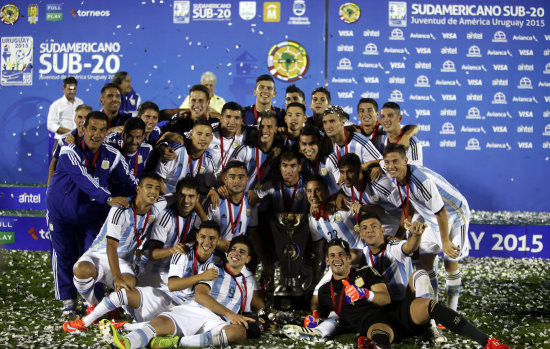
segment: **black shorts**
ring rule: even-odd
[[[416,298],[412,295],[408,294],[405,299],[398,301],[394,301],[388,305],[383,307],[381,311],[386,317],[388,321],[389,321],[394,332],[394,342],[399,342],[405,338],[418,336],[423,334],[430,326],[429,320],[425,325],[418,325],[413,322],[410,313],[410,308],[411,304]]]
[[[373,325],[379,323],[385,324],[390,327],[393,328],[391,321],[387,317],[382,307],[381,309],[375,312],[372,311],[366,314],[359,320],[359,332],[361,336],[367,336],[369,328]]]

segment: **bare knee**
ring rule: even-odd
[[[421,268],[428,271],[433,269],[434,265],[435,255],[433,254],[423,254],[419,256],[418,262]]]
[[[136,277],[130,274],[129,274],[123,273],[125,274],[122,274],[124,281],[133,288],[136,286],[137,282],[137,281]]]
[[[246,330],[243,326],[239,325],[232,324],[224,327],[223,330],[225,331],[227,339],[229,344],[238,344],[245,340],[246,338]]]
[[[156,333],[157,336],[168,335],[173,335],[175,332],[175,325],[173,321],[168,317],[161,315],[150,321],[150,325],[155,329]]]
[[[412,321],[417,325],[422,325],[427,323],[430,320],[428,308],[430,304],[431,300],[424,298],[417,298],[411,302],[409,310]]]
[[[135,288],[133,288],[129,290],[126,290],[126,294],[128,301],[128,306],[129,306],[135,309],[139,308],[141,305],[142,300],[141,299],[141,293]]]
[[[447,273],[450,273],[455,271],[458,270],[459,265],[457,261],[453,261],[445,260],[444,263],[445,269]]]
[[[73,268],[73,270],[74,276],[80,279],[95,278],[97,277],[97,270],[95,266],[91,263],[86,261],[81,261],[83,262],[78,262]]]

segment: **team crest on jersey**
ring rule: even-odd
[[[108,169],[110,164],[109,161],[110,160],[103,160],[101,166],[102,169]]]
[[[150,221],[151,223],[155,220],[156,216],[154,215],[150,215],[149,219],[149,223]]]
[[[328,174],[328,170],[325,168],[321,168],[320,172],[322,176],[326,176]]]
[[[419,200],[419,198],[416,194],[412,193],[412,196],[417,200]]]
[[[365,283],[362,277],[358,276],[355,280],[354,284],[358,287],[362,287],[366,284]]]
[[[380,199],[380,197],[375,195],[376,196],[372,196],[372,199],[375,201],[379,201]]]
[[[303,197],[303,193],[300,193],[300,192],[296,194],[296,196],[298,200],[303,200],[304,196]]]
[[[336,214],[334,218],[336,222],[338,222],[342,221],[342,217],[341,214],[337,213],[339,214]]]
[[[138,155],[138,164],[142,163],[143,161],[142,155]]]
[[[251,212],[252,214],[251,209],[247,209],[246,212],[246,216],[249,216],[247,217],[251,216]]]
[[[241,143],[237,140],[236,139],[233,143],[232,147],[235,148],[237,148],[240,144]]]
[[[201,167],[199,171],[199,173],[203,174],[204,172],[205,174],[205,168],[203,167]]]

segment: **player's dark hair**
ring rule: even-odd
[[[218,236],[220,236],[220,230],[221,230],[220,226],[216,221],[211,220],[202,222],[201,223],[199,227],[199,231],[202,229],[211,229],[217,232]]]
[[[222,108],[221,112],[222,116],[226,110],[238,111],[241,112],[241,118],[243,109],[241,105],[239,103],[232,101],[229,102],[225,103]]]
[[[283,150],[279,157],[280,162],[284,161],[283,160],[287,161],[291,161],[295,159],[300,163],[300,159],[301,155],[296,149],[292,148],[288,148],[284,150]]]
[[[252,249],[252,245],[250,241],[246,235],[239,235],[235,237],[234,236],[230,243],[229,247],[229,251],[231,251],[232,248],[235,244],[240,243],[246,245],[248,248],[248,256],[251,256],[253,252]]]
[[[287,110],[292,107],[296,107],[301,108],[305,116],[306,111],[306,107],[302,103],[294,102],[293,102],[289,104],[288,103]]]
[[[197,126],[202,125],[207,126],[211,129],[213,129],[211,122],[207,120],[203,119],[197,119],[193,124],[192,130],[193,129]]]
[[[344,119],[349,120],[349,114],[346,113],[343,109],[343,108],[337,105],[329,105],[325,110],[323,113],[323,117],[327,115],[333,114],[337,114],[337,115],[341,120]]]
[[[106,90],[109,89],[114,88],[118,90],[120,94],[120,90],[119,86],[111,82],[112,83],[107,83],[102,87],[100,92],[101,96],[103,96]]]
[[[189,93],[190,94],[195,91],[202,91],[205,95],[206,99],[209,99],[210,97],[210,92],[208,88],[204,85],[200,84],[195,84],[190,88]]]
[[[406,149],[404,145],[396,143],[389,143],[385,148],[383,154],[384,158],[387,154],[392,153],[399,153],[402,157],[406,157]]]
[[[329,91],[329,90],[324,87],[318,87],[312,91],[311,95],[312,97],[315,93],[320,92],[324,94],[325,94],[327,100],[330,105],[331,101],[331,95]]]
[[[337,246],[341,247],[345,251],[348,256],[351,256],[351,252],[349,243],[347,241],[340,238],[335,238],[331,240],[325,245],[325,247],[324,252],[326,257],[328,253],[329,248],[333,246]]]
[[[259,76],[258,76],[256,80],[256,85],[261,81],[270,81],[274,83],[275,85],[275,82],[272,76],[268,74],[264,74]]]
[[[148,179],[147,178],[155,180],[159,182],[160,182],[163,180],[161,176],[154,172],[147,171],[142,173],[139,179],[139,185],[141,186],[142,182],[143,184],[144,179]]]
[[[258,124],[259,126],[262,120],[272,118],[276,120],[277,122],[277,116],[275,112],[275,111],[270,110],[266,110],[259,113],[258,120]]]
[[[79,85],[78,84],[77,79],[73,77],[68,77],[64,79],[63,80],[63,87],[66,87],[66,85],[71,84]]]
[[[303,91],[294,84],[290,84],[286,89],[286,94],[293,93],[298,93],[301,98],[305,101],[305,95]]]
[[[136,117],[132,117],[125,121],[124,126],[124,130],[122,131],[126,134],[133,130],[137,130],[135,129],[142,130],[145,134],[145,129],[146,125],[142,119]]]
[[[343,155],[338,161],[338,168],[340,169],[345,166],[348,166],[355,170],[359,170],[361,167],[361,161],[358,155],[354,153],[350,153]]]
[[[107,123],[107,126],[109,124],[109,120],[107,116],[107,115],[100,111],[92,111],[86,116],[84,124],[84,127],[87,127],[90,119],[103,120]]]
[[[151,101],[145,101],[139,106],[138,111],[138,117],[145,113],[145,111],[150,109],[153,110],[158,113],[160,112],[158,105]]]
[[[246,165],[244,162],[237,160],[230,160],[225,166],[223,172],[226,173],[231,169],[234,168],[240,168],[244,170],[248,177],[248,170]]]
[[[321,136],[319,132],[319,128],[311,124],[306,124],[300,131],[300,136],[312,136],[318,141],[322,140],[321,139]]]
[[[372,212],[362,212],[359,216],[357,223],[359,224],[363,221],[369,219],[376,219],[381,223],[380,217],[374,213]]]
[[[372,104],[377,112],[378,112],[378,105],[376,101],[374,99],[370,98],[361,98],[358,103],[357,107],[359,110],[359,106],[364,103],[368,103]]]
[[[181,195],[179,194],[183,188],[191,189],[195,190],[198,195],[199,191],[199,182],[197,178],[193,177],[184,177],[177,182],[176,189],[176,195]]]
[[[399,104],[398,104],[394,102],[386,102],[382,107],[382,109],[387,108],[393,109],[395,113],[399,114],[401,113]]]
[[[307,181],[308,183],[314,181],[319,182],[319,183],[323,188],[328,189],[328,184],[324,177],[318,174],[313,174],[315,175],[310,176]]]
[[[84,109],[89,111],[89,112],[93,111],[93,108],[91,106],[84,104],[80,104],[82,105],[78,105],[75,110],[75,114],[79,111]]]
[[[129,72],[121,71],[115,74],[112,80],[112,83],[118,85],[116,86],[120,86],[125,78],[130,74],[127,73]]]

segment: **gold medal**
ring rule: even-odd
[[[359,224],[355,224],[354,227],[354,231],[358,232],[359,234],[360,230]]]
[[[261,183],[257,183],[255,186],[255,189],[260,190],[261,190],[262,186],[262,184]]]
[[[411,226],[411,224],[409,223],[404,223],[404,228],[407,230],[409,230]]]

